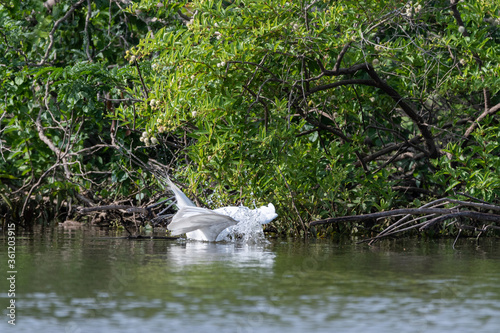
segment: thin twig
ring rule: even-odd
[[[281,170],[278,165],[277,167],[278,171],[283,179],[288,190],[289,191],[292,202],[292,205],[301,223],[301,225],[305,234],[306,234],[306,228],[304,223],[296,206],[295,203],[292,192],[284,176],[281,171]]]
[[[139,65],[137,61],[134,61],[134,63],[137,69],[138,73],[143,89],[145,97],[145,99],[148,99],[149,97],[148,90],[142,76],[141,71]]]
[[[66,20],[82,3],[86,1],[87,0],[80,0],[72,6],[66,13],[65,15],[54,23],[54,25],[49,33],[49,44],[47,47],[45,54],[42,59],[37,65],[43,65],[46,61],[53,46],[54,42],[54,34],[60,23]]]

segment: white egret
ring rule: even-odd
[[[274,206],[272,203],[253,210],[243,206],[239,207],[233,206],[224,207],[213,210],[197,207],[177,186],[167,179],[168,184],[175,196],[177,203],[178,211],[174,216],[167,228],[175,235],[185,234],[188,239],[207,241],[217,241],[222,239],[232,232],[242,232],[248,225],[257,223],[259,226],[270,222],[277,217]]]

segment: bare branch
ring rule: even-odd
[[[361,215],[346,216],[314,221],[310,223],[311,226],[316,225],[333,223],[362,221],[366,220],[375,219],[383,217],[389,217],[402,214],[409,215],[434,214],[450,214],[453,212],[449,209],[425,208],[421,209],[395,209],[395,210],[379,212]]]
[[[134,63],[137,69],[138,73],[143,89],[145,99],[148,99],[149,97],[149,93],[146,85],[143,79],[139,65],[137,61],[134,61]]]
[[[464,146],[467,144],[469,137],[473,131],[477,128],[478,124],[487,116],[495,113],[499,111],[500,111],[500,103],[484,111],[469,127],[466,131],[464,135],[466,139],[466,140],[463,145]]]
[[[362,79],[347,79],[349,80],[344,80],[338,81],[323,85],[317,86],[313,88],[312,88],[307,92],[307,96],[315,93],[321,91],[332,89],[337,87],[353,85],[364,85],[369,86],[378,87],[377,83],[372,80]]]
[[[44,101],[46,105],[45,109],[42,107],[43,103],[40,103],[40,109],[37,117],[35,123],[40,140],[43,142],[56,154],[57,160],[62,160],[66,176],[68,179],[72,176],[67,165],[67,160],[64,156],[63,152],[45,135],[44,128],[41,122],[41,116],[44,111],[50,112],[47,104],[49,96],[49,83],[47,80],[46,86],[46,90],[44,98]]]
[[[368,73],[377,84],[378,88],[382,90],[396,102],[403,110],[415,123],[419,129],[424,139],[429,150],[428,154],[430,158],[435,158],[439,156],[439,152],[434,141],[432,134],[429,129],[428,125],[424,122],[422,118],[406,101],[396,90],[382,80],[380,78],[371,65],[368,65]]]
[[[66,13],[65,15],[54,23],[54,25],[49,33],[49,44],[47,47],[45,54],[42,59],[37,65],[41,66],[45,63],[53,46],[54,42],[54,34],[60,23],[64,21],[82,4],[87,0],[80,0],[72,6]]]
[[[310,226],[335,223],[364,221],[405,215],[404,217],[393,223],[382,231],[376,236],[372,238],[366,239],[360,242],[370,242],[370,244],[382,238],[414,229],[425,230],[436,224],[447,220],[459,218],[468,218],[474,220],[494,222],[496,223],[500,222],[500,214],[496,214],[467,210],[460,210],[464,207],[473,207],[486,210],[500,211],[500,206],[482,203],[464,201],[447,198],[442,198],[431,202],[419,208],[398,209],[361,215],[346,216],[314,221],[310,223]],[[461,225],[459,228],[482,231],[486,231],[486,229],[480,230],[473,226]],[[436,208],[451,203],[456,205],[450,208]],[[417,218],[410,219],[410,217],[417,215],[424,215]],[[487,228],[500,229],[499,227],[492,225]],[[412,223],[422,220],[422,218],[427,220],[412,225]]]
[[[347,42],[349,43],[345,44],[342,50],[339,54],[336,60],[333,70],[334,72],[338,72],[343,58],[345,54],[348,50],[351,44],[351,42]]]
[[[117,210],[126,210],[129,212],[139,212],[144,214],[148,214],[148,210],[144,208],[132,206],[130,205],[106,205],[104,206],[96,206],[84,208],[80,208],[78,212],[80,213],[78,214],[87,214],[98,211]]]

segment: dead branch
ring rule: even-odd
[[[119,210],[127,210],[127,212],[137,212],[145,214],[149,213],[147,212],[149,211],[145,208],[137,207],[129,205],[105,205],[103,206],[98,206],[83,208],[81,208],[77,211],[81,214],[87,214],[98,211]]]
[[[406,209],[398,209],[361,215],[344,216],[340,217],[327,219],[314,221],[310,223],[310,226],[325,224],[333,223],[350,222],[354,222],[363,221],[385,217],[390,217],[404,214],[405,215],[435,214],[450,214],[453,212],[449,209],[429,208],[422,208],[424,209],[417,208],[413,209],[410,208]]]
[[[476,220],[495,222],[500,222],[500,216],[495,214],[487,213],[483,213],[471,211],[460,211],[462,212],[457,212],[443,215],[432,219],[428,221],[419,228],[421,231],[427,229],[433,225],[440,222],[454,218],[459,217],[465,217]]]
[[[79,215],[85,215],[97,212],[110,211],[123,211],[134,214],[131,219],[135,223],[137,222],[134,213],[139,213],[144,218],[151,222],[154,227],[160,223],[164,223],[168,224],[173,215],[173,214],[167,212],[175,203],[175,196],[170,197],[151,204],[145,207],[139,207],[131,205],[125,205],[117,203],[109,205],[86,207],[78,207],[77,211]],[[166,208],[161,206],[166,205]]]
[[[369,220],[389,218],[404,215],[404,216],[380,232],[377,236],[360,241],[371,244],[379,239],[407,231],[414,229],[421,231],[428,229],[434,225],[449,220],[453,220],[465,218],[472,220],[500,223],[500,214],[462,209],[465,207],[472,207],[481,210],[493,211],[497,212],[500,211],[500,206],[484,203],[472,202],[459,200],[448,198],[443,198],[431,202],[419,208],[415,208],[399,209],[360,215],[345,216],[314,221],[309,224],[311,226],[335,223],[356,222]],[[469,226],[462,223],[459,227],[459,230],[465,229],[477,231],[481,234],[489,229],[500,230],[500,227],[493,224],[486,225],[481,229],[473,226]],[[448,204],[455,204],[450,208],[436,208]],[[415,218],[411,219],[412,216],[420,216]]]
[[[320,91],[327,90],[343,86],[360,85],[376,87],[381,90],[394,101],[415,124],[419,129],[428,149],[427,155],[432,158],[435,158],[439,156],[439,151],[437,147],[432,134],[427,123],[424,120],[417,112],[412,105],[405,100],[394,88],[381,79],[374,69],[372,65],[367,63],[363,63],[357,64],[348,68],[343,68],[331,70],[326,70],[322,65],[320,61],[318,63],[322,72],[319,77],[324,76],[337,76],[356,73],[358,71],[364,71],[369,75],[371,79],[347,79],[317,86],[308,90],[305,95],[310,95]],[[317,80],[318,76],[310,79],[311,80]]]

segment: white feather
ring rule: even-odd
[[[170,188],[174,194],[176,198],[178,208],[180,208],[188,206],[197,207],[172,181],[168,178],[167,177],[167,182]]]
[[[271,202],[268,206],[263,206],[257,209],[251,210],[245,207],[236,207],[234,206],[224,207],[213,210],[197,207],[177,186],[167,179],[168,184],[175,196],[179,210],[174,216],[171,223],[166,227],[175,235],[186,234],[186,238],[203,241],[214,241],[221,240],[231,232],[238,221],[248,221],[249,219],[257,223],[264,224],[268,223],[277,217],[274,206]]]
[[[178,235],[186,233],[187,237],[193,239],[211,241],[215,241],[217,237],[221,232],[223,230],[238,223],[237,221],[226,215],[219,214],[211,210],[197,207],[182,207],[174,216],[171,223],[168,225],[168,229],[172,231],[172,235]],[[199,232],[191,233],[195,231]]]

